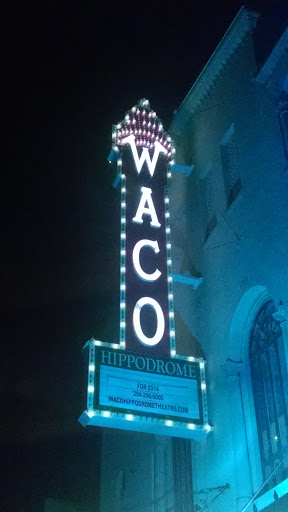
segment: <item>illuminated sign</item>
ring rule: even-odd
[[[207,420],[206,386],[205,379],[205,363],[192,357],[178,356],[173,358],[157,357],[147,357],[143,355],[130,353],[121,349],[119,344],[111,344],[92,339],[84,347],[88,362],[88,369],[87,411],[83,412],[79,420],[84,425],[93,425],[180,437],[201,440],[211,429]]]
[[[198,378],[199,368],[197,364],[184,361],[174,361],[170,359],[150,358],[103,349],[98,352],[100,372],[99,389],[99,405],[111,407],[118,409],[128,408],[142,414],[143,412],[152,413],[158,412],[192,421],[200,419],[198,392],[199,375]]]
[[[172,163],[173,146],[170,138],[163,129],[162,123],[151,109],[147,100],[142,100],[127,113],[123,122],[114,127],[113,134],[114,148],[118,153],[118,171],[121,181],[121,262],[120,291],[121,297],[120,312],[120,346],[128,351],[149,356],[171,356],[175,351],[175,340],[170,232],[169,203],[167,184],[171,176],[170,167]]]
[[[142,100],[128,112],[123,121],[113,128],[111,158],[117,161],[118,180],[121,184],[120,275],[120,341],[112,344],[92,339],[85,346],[85,351],[88,355],[88,369],[87,408],[78,420],[84,425],[94,425],[195,439],[199,440],[212,429],[208,423],[205,372],[205,362],[201,359],[176,354],[173,297],[173,288],[169,199],[168,193],[175,152],[171,138],[165,133],[161,122],[152,110],[147,100]]]

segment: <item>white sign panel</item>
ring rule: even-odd
[[[122,408],[143,412],[188,418],[200,419],[197,384],[197,380],[159,375],[154,373],[148,373],[101,365],[100,368],[100,380],[99,401],[100,405],[124,409]]]

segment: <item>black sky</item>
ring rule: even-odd
[[[111,141],[111,129],[140,98],[147,97],[167,129],[172,119],[173,111],[178,108],[196,78],[242,5],[242,1],[206,2],[155,0],[151,2],[105,2],[75,7],[59,2],[4,2],[1,13],[3,39],[1,54],[3,96],[2,138],[3,142],[1,174],[2,182],[2,297],[3,329],[2,340],[4,369],[1,373],[1,385],[4,428],[1,440],[5,461],[5,510],[44,510],[44,498],[55,497],[71,499],[76,503],[94,501],[98,489],[101,430],[84,430],[76,421],[83,408],[86,375],[82,366],[81,347],[92,336],[111,341],[118,337],[119,239],[119,196],[112,186],[115,171],[107,162]],[[265,9],[263,1],[247,6]]]

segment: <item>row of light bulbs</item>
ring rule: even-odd
[[[134,106],[129,113],[126,114],[124,120],[115,126],[112,136],[114,140],[117,138],[117,145],[123,145],[121,138],[134,134],[137,138],[135,142],[137,146],[144,146],[149,148],[153,147],[155,141],[159,141],[164,146],[168,149],[168,159],[174,151],[171,145],[171,137],[164,132],[162,123],[157,117],[154,111],[149,112],[144,109],[140,109]],[[149,101],[146,105],[149,106]]]
[[[204,430],[210,432],[213,428],[207,423],[203,425],[199,425],[194,423],[188,423],[184,422],[174,421],[170,419],[157,419],[157,422],[163,424],[168,427],[177,426],[177,427],[186,428],[193,430]],[[86,414],[91,418],[98,414],[106,418],[111,418],[115,415],[112,411],[106,410],[102,411],[90,410]],[[126,414],[116,413],[118,418],[119,416],[128,421],[142,420],[141,416],[134,415],[130,413]],[[150,421],[153,419],[145,417],[145,421]]]

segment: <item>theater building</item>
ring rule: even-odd
[[[176,161],[183,166],[193,168],[190,174],[174,172],[170,184],[170,204],[173,274],[178,277],[173,283],[177,351],[185,354],[202,355],[206,362],[209,421],[214,429],[199,442],[156,435],[105,429],[103,435],[101,497],[101,511],[176,512],[220,512],[288,511],[288,335],[287,331],[288,301],[288,31],[282,17],[276,25],[269,24],[269,19],[242,8],[234,20],[174,116],[169,132],[176,146]]]

